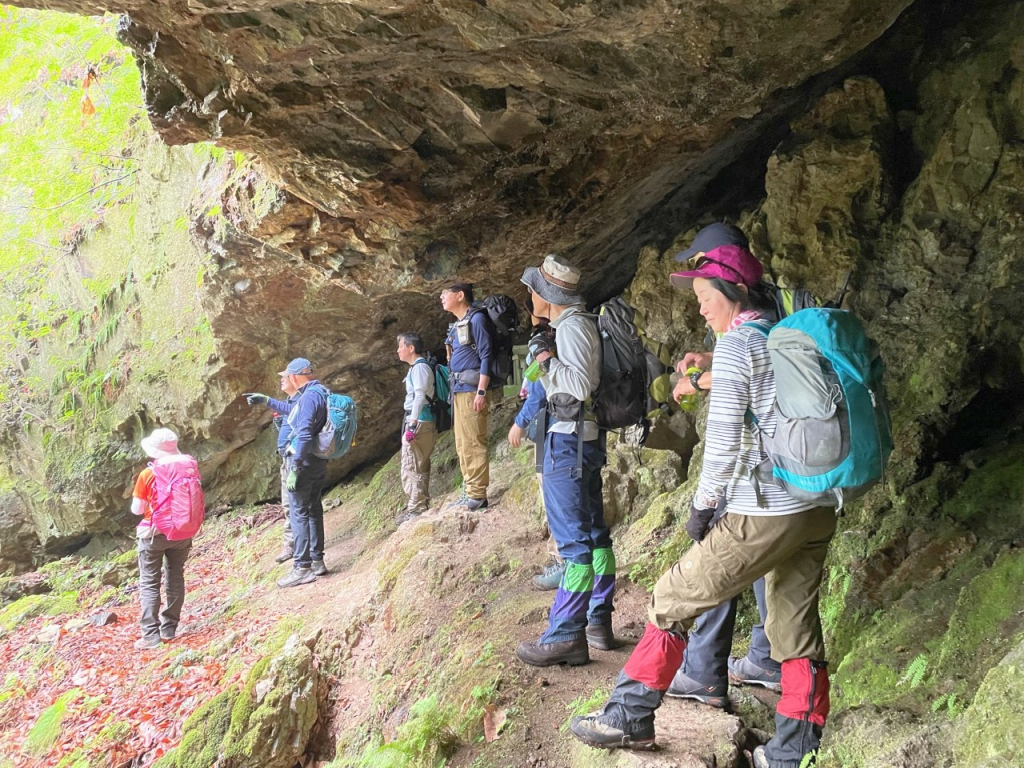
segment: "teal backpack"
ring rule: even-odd
[[[434,356],[428,353],[424,358],[424,362],[430,367],[434,378],[435,393],[433,398],[427,397],[427,403],[434,418],[435,429],[438,434],[445,432],[451,429],[453,422],[451,406],[450,373],[449,367],[440,363]]]
[[[845,310],[810,307],[795,312],[773,326],[758,322],[745,323],[765,336],[775,378],[777,427],[774,437],[760,436],[769,460],[756,470],[758,479],[779,485],[794,498],[841,509],[845,502],[858,498],[882,479],[886,462],[892,450],[891,426],[883,384],[883,364],[876,347],[867,336],[862,324],[853,313]],[[757,419],[748,411],[748,418],[756,428]]]
[[[357,426],[357,407],[355,401],[347,395],[335,394],[325,390],[327,394],[328,408],[328,418],[317,439],[317,449],[313,452],[318,457],[331,460],[340,458],[347,454],[353,444]]]

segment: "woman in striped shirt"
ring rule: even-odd
[[[709,250],[692,271],[673,274],[673,283],[693,288],[708,326],[721,336],[715,348],[703,467],[691,507],[689,527],[705,529],[720,504],[726,513],[657,583],[649,607],[650,624],[617,680],[610,699],[601,712],[573,719],[572,732],[593,747],[648,749],[654,746],[654,714],[682,660],[688,631],[698,616],[737,595],[761,576],[766,576],[767,631],[775,658],[782,663],[782,698],[777,708],[775,737],[753,754],[756,768],[799,768],[805,755],[817,749],[829,706],[828,681],[817,597],[824,560],[836,524],[833,510],[792,499],[778,487],[760,480],[756,470],[767,458],[756,432],[774,435],[775,382],[763,334],[746,324],[765,321],[754,305],[747,286],[756,285],[763,268],[747,250],[734,244]]]

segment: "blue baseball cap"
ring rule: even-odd
[[[749,245],[746,235],[737,227],[726,223],[716,222],[701,229],[695,236],[689,248],[676,254],[675,258],[676,262],[686,262],[701,252],[707,253],[716,248],[727,245],[737,246],[747,250]]]
[[[289,363],[284,371],[279,372],[278,376],[291,375],[311,374],[313,371],[313,367],[310,361],[304,358],[295,358]]]

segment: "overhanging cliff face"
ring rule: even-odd
[[[198,395],[166,407],[147,395],[140,416],[94,452],[108,476],[67,484],[91,495],[63,500],[77,515],[66,524],[35,526],[40,542],[56,541],[61,552],[99,530],[116,528],[110,512],[123,506],[137,440],[153,423],[173,423],[203,460],[212,500],[229,503],[267,498],[276,482],[270,433],[258,438],[270,414],[245,407],[241,392],[274,387],[273,371],[298,354],[312,358],[331,387],[353,394],[360,404],[360,436],[355,452],[331,467],[333,480],[393,450],[401,385],[393,348],[395,332],[417,329],[436,346],[445,320],[435,295],[454,274],[479,281],[485,290],[517,291],[521,268],[557,248],[582,266],[590,299],[607,297],[627,286],[645,244],[666,261],[668,241],[705,215],[731,215],[769,193],[763,213],[745,222],[759,256],[829,297],[848,266],[868,269],[901,187],[893,169],[895,125],[881,92],[856,86],[846,102],[824,111],[842,152],[821,138],[820,114],[789,125],[860,50],[888,28],[907,2],[670,5],[666,3],[416,3],[401,6],[207,2],[203,4],[128,2],[108,6],[127,13],[123,35],[139,55],[153,121],[172,144],[215,137],[223,145],[255,152],[290,191],[255,225],[214,235],[194,227],[195,247],[212,258],[197,296],[216,345]],[[660,318],[655,336],[678,347],[700,319],[688,314]],[[669,307],[686,302],[663,284],[670,264],[659,264],[648,294]],[[917,36],[938,11],[920,5],[899,24]],[[24,515],[12,507],[9,539],[23,561]],[[842,190],[824,170],[847,156],[856,162]],[[98,3],[26,2],[80,13],[103,10]],[[886,304],[879,295],[857,307],[871,319]],[[763,162],[782,136],[788,136],[765,175]],[[60,490],[52,471],[39,471],[39,484]],[[866,59],[877,69],[877,54],[892,55],[875,46]],[[105,458],[117,451],[127,456],[116,466]],[[726,205],[715,194],[724,187],[733,195]],[[862,284],[865,295],[881,277]]]
[[[391,292],[396,281],[433,281],[458,273],[498,286],[513,284],[523,266],[552,250],[565,251],[592,274],[588,284],[606,291],[623,288],[637,256],[630,235],[645,214],[683,184],[694,189],[736,154],[729,141],[752,119],[777,109],[780,94],[841,63],[886,31],[910,0],[776,0],[770,3],[561,0],[457,0],[343,3],[242,1],[22,0],[17,4],[82,13],[125,12],[123,38],[139,56],[152,121],[170,144],[208,140],[257,154],[294,194],[341,221],[338,231],[309,244],[301,253],[347,284],[369,293]]]

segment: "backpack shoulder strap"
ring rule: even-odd
[[[766,338],[774,324],[765,320],[753,320],[742,323],[739,328],[749,327],[759,332]]]
[[[463,319],[453,324],[453,328],[460,323],[466,323],[469,328],[469,347],[476,351],[477,347],[473,334],[471,320],[477,313],[482,313],[484,316],[485,325],[492,324],[488,312],[483,306],[471,305]]]

